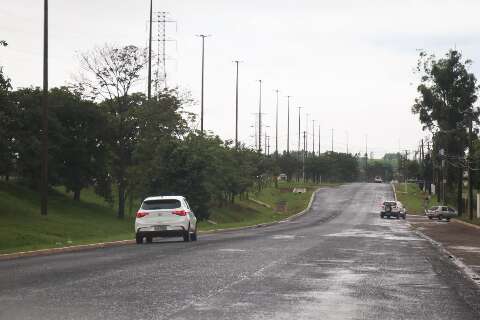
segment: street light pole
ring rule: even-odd
[[[201,129],[202,135],[204,132],[204,59],[204,51],[205,47],[204,45],[206,36],[207,37],[209,37],[209,35],[199,34],[201,35],[197,35],[197,36],[202,38],[202,57],[201,76]]]
[[[42,114],[42,170],[41,205],[41,215],[47,215],[48,211],[48,0],[44,0],[44,44],[43,77],[43,96],[42,103],[43,107]]]
[[[472,134],[473,118],[473,114],[474,113],[470,114],[469,131],[469,152],[467,164],[468,164],[468,179],[469,191],[468,189],[469,195],[469,216],[470,220],[473,220],[473,193],[472,176],[472,172],[471,167],[473,158],[472,157],[473,148],[472,145]]]
[[[287,154],[289,154],[290,148],[290,100],[291,96],[287,96]]]
[[[277,88],[276,93],[276,129],[275,146],[275,155],[278,159],[278,114],[279,98],[278,93],[279,95],[279,91]]]
[[[239,113],[238,109],[239,103],[239,62],[241,62],[237,60],[235,61],[234,61],[236,65],[236,109],[235,128],[235,148],[238,149],[238,117]]]
[[[148,78],[147,80],[148,84],[148,88],[147,97],[149,101],[151,98],[151,93],[152,63],[152,35],[153,15],[153,0],[150,0],[150,9],[149,30],[149,44],[148,65]]]
[[[262,108],[262,80],[258,80],[259,82],[259,148],[258,150],[261,154],[262,150],[262,111],[261,106]]]

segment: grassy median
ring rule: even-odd
[[[134,217],[127,217],[123,220],[117,219],[115,210],[92,192],[82,192],[82,201],[74,201],[60,190],[53,191],[49,198],[49,214],[41,217],[39,205],[40,198],[38,193],[13,183],[0,182],[0,254],[40,249],[128,239],[133,239],[134,235],[133,229]],[[228,204],[222,207],[212,209],[210,218],[210,222],[203,221],[199,223],[200,230],[208,230],[244,226],[281,220],[304,209],[307,205],[313,191],[318,187],[311,185],[306,185],[307,193],[294,195],[291,191],[295,184],[280,183],[278,188],[268,187],[257,193],[253,192],[249,194],[250,200],[238,200],[233,204]],[[276,205],[282,201],[286,202],[286,212],[276,212]]]

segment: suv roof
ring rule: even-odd
[[[151,197],[147,197],[144,201],[156,200],[160,200],[165,199],[165,200],[169,199],[182,200],[186,199],[182,196],[153,196]]]

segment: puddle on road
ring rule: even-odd
[[[218,249],[218,251],[223,252],[245,252],[248,250],[240,249],[226,248],[224,249]]]
[[[289,235],[273,235],[272,238],[276,240],[291,240],[297,238],[303,238],[303,236]]]
[[[327,237],[355,237],[370,238],[374,238],[384,240],[391,240],[396,241],[394,240],[405,241],[425,241],[424,239],[417,237],[404,234],[399,234],[395,231],[394,233],[386,231],[376,231],[356,229],[351,229],[343,232],[325,235]]]

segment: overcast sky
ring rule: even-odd
[[[302,131],[306,129],[306,114],[309,114],[309,149],[312,144],[312,120],[316,120],[315,138],[318,142],[318,123],[321,127],[322,151],[331,148],[331,134],[334,129],[334,151],[345,151],[349,135],[349,152],[364,152],[366,134],[369,149],[377,158],[387,152],[416,148],[426,134],[410,110],[416,96],[417,77],[413,72],[420,48],[440,56],[455,46],[467,57],[474,61],[473,71],[479,76],[480,66],[475,63],[480,53],[479,23],[480,1],[414,0],[337,0],[333,1],[317,0],[244,0],[240,1],[220,0],[154,0],[154,11],[168,11],[177,24],[170,24],[167,29],[169,38],[176,39],[167,48],[168,84],[190,92],[197,103],[188,110],[198,113],[200,108],[201,40],[194,35],[201,33],[213,35],[206,40],[205,91],[205,127],[225,139],[233,139],[235,132],[235,67],[232,60],[242,60],[240,67],[240,139],[249,145],[254,143],[253,133],[254,113],[258,111],[258,79],[263,79],[263,108],[272,151],[274,150],[276,88],[280,90],[279,150],[285,149],[287,137],[287,95],[291,95],[291,149],[297,149],[298,129],[298,107],[302,107]],[[78,53],[105,44],[146,46],[147,36],[148,0],[50,0],[50,86],[59,86],[72,81],[72,75],[79,71]],[[42,45],[43,1],[35,0],[5,1],[0,10],[0,39],[8,40],[9,46],[0,50],[0,62],[16,87],[39,86],[42,82]]]

